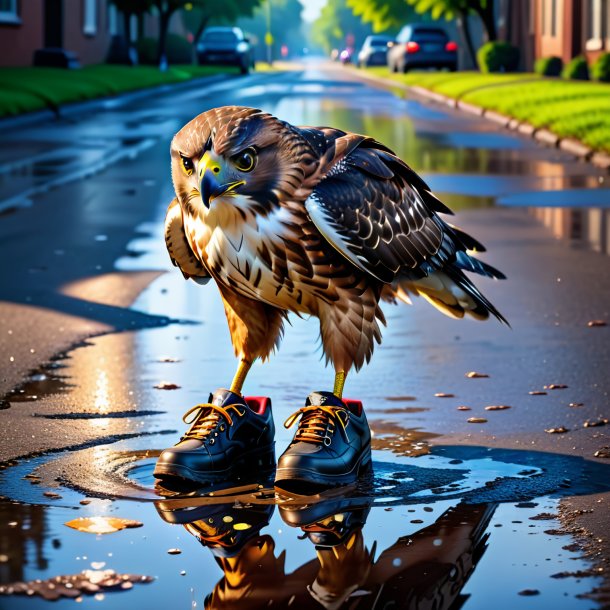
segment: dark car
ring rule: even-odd
[[[239,67],[242,74],[247,73],[252,63],[252,50],[249,42],[240,28],[232,27],[212,27],[205,30],[197,46],[197,55],[199,64],[204,65],[208,64],[231,65]]]
[[[389,36],[371,35],[366,38],[361,49],[358,54],[357,63],[358,67],[364,67],[387,64],[387,55],[389,46],[393,44],[392,40]]]
[[[412,24],[404,27],[400,32],[394,45],[389,49],[387,62],[391,71],[405,73],[414,68],[446,68],[454,72],[457,68],[457,44],[450,40],[446,32],[441,28],[423,24]]]

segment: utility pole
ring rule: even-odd
[[[267,24],[265,38],[265,42],[267,49],[267,63],[271,66],[273,62],[272,54],[273,36],[271,32],[271,0],[267,0],[266,5],[266,20]]]

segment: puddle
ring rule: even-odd
[[[567,595],[571,608],[590,608],[588,600],[578,598],[598,582],[598,577],[559,578],[565,572],[585,574],[589,567],[561,530],[556,516],[559,498],[565,494],[594,493],[608,488],[592,482],[608,480],[605,466],[559,455],[472,447],[442,447],[425,456],[388,462],[388,452],[375,452],[373,473],[355,486],[304,497],[273,492],[272,473],[186,494],[152,487],[153,452],[123,451],[118,446],[84,474],[98,476],[89,482],[88,505],[77,504],[84,496],[65,487],[55,488],[63,496],[52,506],[22,504],[18,513],[13,505],[0,501],[0,536],[4,582],[27,581],[59,574],[76,574],[85,569],[103,569],[151,575],[151,585],[104,595],[105,607],[123,608],[127,600],[136,607],[225,607],[266,608],[270,599],[278,607],[339,608],[346,602],[352,608],[393,607],[407,599],[416,606],[447,607],[458,598],[465,602],[462,608],[519,608],[519,592],[538,590],[534,607],[565,607]],[[58,468],[69,479],[74,471],[72,460],[91,462],[91,453],[22,463],[2,472],[2,487],[12,493],[10,481],[30,470],[42,476],[43,486]],[[109,470],[132,489],[132,500],[92,499]],[[137,520],[138,528],[94,536],[66,523],[124,523],[120,519]],[[10,597],[11,609],[37,607],[34,598]]]

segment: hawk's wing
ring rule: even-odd
[[[481,312],[491,312],[502,320],[502,316],[476,288],[464,274],[464,270],[495,278],[504,278],[503,274],[485,263],[468,255],[467,250],[486,250],[474,238],[444,222],[437,213],[451,214],[450,210],[434,196],[424,181],[408,166],[384,146],[369,138],[362,138],[349,152],[331,163],[305,203],[309,216],[325,239],[346,258],[363,271],[388,284],[421,280],[438,271],[444,274],[471,297]]]
[[[179,267],[186,279],[190,278],[198,283],[203,284],[207,283],[211,277],[207,270],[197,258],[190,247],[185,234],[183,225],[182,212],[180,205],[176,197],[170,204],[167,211],[165,221],[165,240],[167,249],[171,260],[174,265]]]
[[[444,257],[455,254],[455,243],[449,243],[451,228],[437,216],[436,212],[451,213],[430,191],[426,184],[403,162],[385,149],[377,148],[374,140],[364,140],[360,145],[332,166],[315,188],[305,204],[311,219],[327,240],[342,254],[358,267],[386,283],[392,282],[399,274],[418,269],[421,265],[437,256]]]

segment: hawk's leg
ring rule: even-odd
[[[262,302],[251,299],[223,286],[219,286],[223,302],[235,355],[239,358],[239,364],[231,386],[231,391],[237,394],[241,394],[245,380],[253,362],[258,358],[266,359],[278,344],[282,334],[285,312]]]
[[[347,376],[346,371],[340,370],[336,372],[335,377],[334,385],[333,394],[339,398],[342,398],[346,377]]]
[[[242,358],[239,363],[237,370],[234,377],[230,389],[232,393],[240,394],[247,375],[252,365],[252,361]]]

